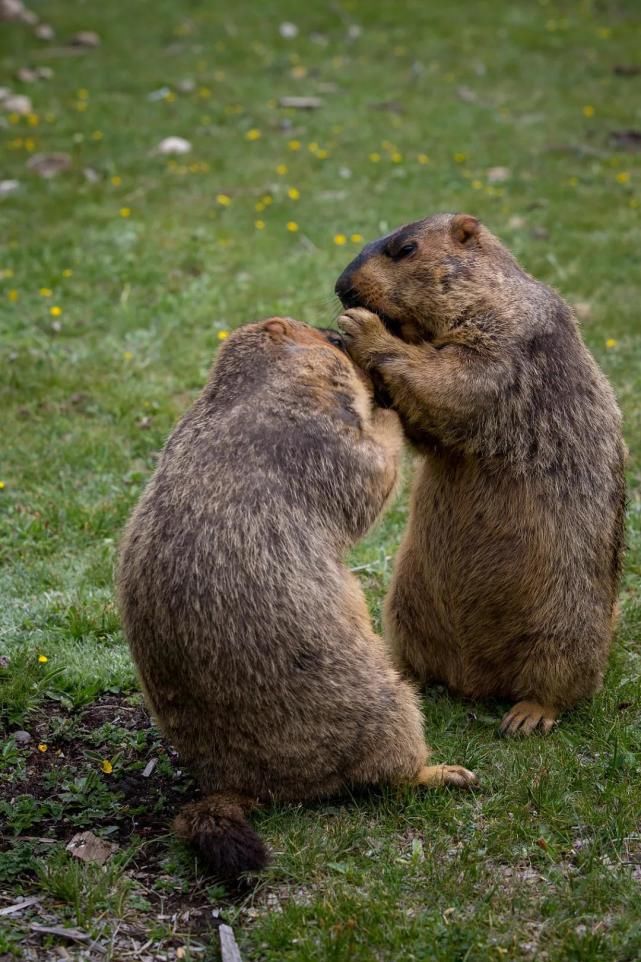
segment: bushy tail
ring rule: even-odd
[[[242,873],[262,870],[269,861],[269,853],[262,841],[246,819],[246,813],[256,807],[256,802],[243,796],[221,792],[210,795],[199,801],[184,806],[174,821],[174,831],[179,838],[195,846],[216,877],[226,881],[236,881]]]

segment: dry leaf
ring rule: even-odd
[[[75,857],[85,862],[102,865],[117,851],[118,847],[115,843],[106,842],[96,836],[91,831],[87,831],[75,835],[67,845],[66,850]]]

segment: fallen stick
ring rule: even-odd
[[[41,900],[37,897],[31,897],[25,899],[21,902],[16,903],[0,909],[0,916],[14,914],[20,911],[24,908],[34,904]]]
[[[85,943],[89,946],[91,950],[104,955],[107,951],[105,947],[99,943],[94,941],[88,934],[77,929],[68,928],[53,926],[47,926],[34,923],[30,926],[32,931],[41,934],[50,934],[71,941]]]
[[[222,962],[242,962],[240,952],[234,936],[233,929],[229,926],[225,924],[221,924],[218,929],[219,933],[220,943],[222,958]]]

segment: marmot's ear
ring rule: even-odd
[[[264,322],[263,329],[271,336],[277,339],[285,336],[290,333],[290,327],[288,323],[284,318],[274,317]]]
[[[479,220],[471,215],[463,214],[456,214],[453,218],[451,224],[451,232],[454,239],[464,245],[473,239],[477,237],[481,226]]]

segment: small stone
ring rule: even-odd
[[[34,13],[26,8],[22,0],[0,0],[0,21],[15,22],[20,22],[30,24],[36,23],[38,18]]]
[[[53,321],[51,324],[51,329],[52,333],[57,334],[61,332],[62,330],[62,323],[59,321]]]
[[[71,46],[86,48],[98,48],[101,44],[101,39],[98,33],[91,31],[80,31],[72,36],[70,42]]]
[[[505,182],[511,178],[511,171],[509,168],[502,166],[496,166],[488,169],[486,174],[488,183],[492,184]]]
[[[39,39],[45,41],[52,40],[55,36],[55,31],[51,25],[42,23],[36,26],[34,30],[34,35]]]
[[[17,79],[24,83],[31,83],[35,82],[39,79],[36,71],[28,67],[23,67],[16,70],[16,75]]]
[[[186,139],[176,136],[170,136],[162,140],[155,149],[155,153],[163,155],[183,155],[189,153],[192,148],[191,143]]]
[[[536,226],[530,232],[531,236],[535,239],[541,240],[545,240],[549,238],[549,231],[545,227],[541,226]]]
[[[279,27],[279,33],[281,37],[288,39],[292,39],[298,36],[299,30],[298,26],[291,22],[282,22]]]
[[[163,86],[150,92],[147,96],[147,100],[154,102],[163,100],[167,95],[171,93],[171,89],[167,86]]]
[[[466,103],[476,103],[478,100],[478,96],[475,90],[467,86],[462,86],[457,87],[457,94],[460,100]]]
[[[345,166],[341,166],[338,171],[339,175],[342,179],[347,179],[351,178],[352,174],[351,169]]]
[[[186,78],[178,82],[177,87],[178,91],[182,93],[189,93],[193,92],[196,88],[196,84],[194,80],[190,78]]]
[[[592,313],[592,305],[588,302],[578,302],[573,305],[575,313],[579,320],[583,321],[587,320],[591,317]]]
[[[512,229],[519,229],[525,226],[526,222],[524,218],[518,215],[514,215],[509,219],[508,226]]]
[[[6,87],[0,87],[0,102],[4,100],[12,94],[10,93],[12,93],[10,89]]]
[[[53,69],[47,66],[36,67],[36,73],[39,79],[44,79],[42,80],[51,79],[54,75]]]
[[[20,185],[19,181],[15,180],[2,180],[0,183],[0,198],[7,197],[14,193],[20,189]]]
[[[14,733],[14,739],[17,745],[22,747],[28,745],[32,741],[32,737],[30,733],[24,730],[19,730]]]
[[[13,94],[2,99],[1,104],[2,109],[9,113],[13,113],[21,115],[25,115],[33,113],[32,103],[30,98],[27,95]]]
[[[97,183],[100,179],[98,172],[94,169],[90,167],[83,168],[83,174],[87,182],[93,184]]]
[[[351,24],[347,31],[347,36],[349,40],[355,40],[361,37],[363,30],[361,26],[357,24]]]
[[[65,171],[71,168],[72,164],[71,155],[64,153],[53,153],[51,154],[36,154],[31,157],[27,163],[27,168],[31,171],[46,179],[52,178]]]
[[[288,109],[311,110],[320,108],[323,102],[321,98],[314,96],[285,96],[280,98],[278,102],[280,107]]]

